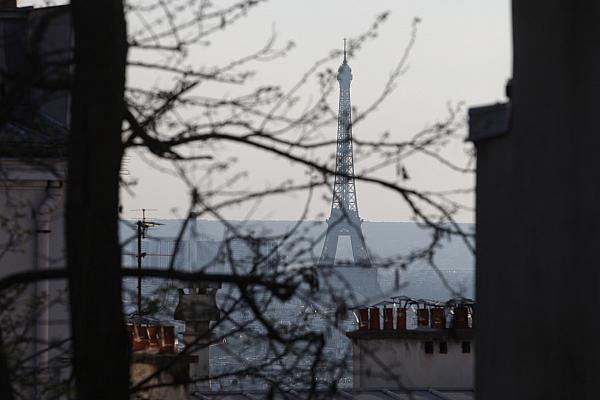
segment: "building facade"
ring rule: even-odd
[[[368,307],[362,306],[354,310],[358,324],[358,329],[347,333],[352,342],[352,350],[353,388],[358,389],[389,388],[401,388],[409,390],[431,389],[436,390],[452,389],[471,393],[474,388],[474,356],[475,350],[471,316],[474,303],[470,300],[461,298],[442,303],[423,300],[414,300],[403,296]]]
[[[66,7],[32,8],[16,8],[16,4],[2,2],[0,10],[0,125],[0,278],[16,273],[65,268],[64,219],[66,160],[66,144],[68,128],[69,98],[67,90],[49,90],[48,87],[59,87],[70,73],[69,65],[72,55],[72,35],[69,14]],[[28,359],[27,366],[35,371],[44,370],[55,371],[61,369],[60,345],[47,352],[47,348],[69,337],[69,319],[66,295],[66,280],[41,280],[18,290],[4,292],[14,303],[14,310],[8,318],[22,318],[23,335],[18,338],[5,328],[3,333],[5,341],[14,341],[28,354],[38,354]],[[35,383],[32,390],[38,390]]]

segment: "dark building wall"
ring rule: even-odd
[[[5,119],[23,122],[30,122],[34,119],[34,114],[42,114],[63,126],[68,126],[69,99],[68,92],[69,78],[72,67],[71,63],[72,59],[73,37],[69,10],[67,6],[34,9],[30,7],[9,9],[0,9],[0,99],[3,103],[3,109],[9,106],[10,112]]]
[[[476,386],[478,399],[600,399],[600,320],[598,316],[600,275],[599,255],[600,243],[600,26],[600,2],[534,1],[513,1],[514,70],[512,90],[512,127],[507,135],[477,142],[478,165],[477,188],[477,261],[476,292],[478,303],[476,319],[477,323]]]
[[[41,67],[41,74],[44,78],[40,85],[33,88],[32,97],[33,103],[38,106],[40,112],[52,118],[65,127],[69,126],[70,98],[68,90],[73,56],[72,52],[74,43],[73,32],[70,15],[68,7],[48,7],[50,8],[35,9],[30,13],[29,22],[30,35],[39,35],[37,56],[40,60]]]

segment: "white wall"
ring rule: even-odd
[[[353,372],[354,388],[377,388],[405,386],[411,388],[474,388],[474,344],[472,339],[462,339],[456,340],[449,337],[442,339],[434,339],[430,337],[414,335],[410,337],[386,337],[376,338],[377,333],[368,332],[369,339],[353,338]],[[462,340],[470,341],[471,353],[462,353]],[[433,341],[433,354],[425,354],[425,341]],[[448,354],[440,354],[440,344],[444,340],[448,347]]]
[[[64,235],[64,180],[66,166],[63,162],[52,160],[43,160],[41,164],[26,163],[12,159],[0,159],[0,278],[19,272],[66,267]],[[42,281],[30,284],[19,300],[24,307],[33,296],[45,304],[36,311],[37,317],[30,334],[39,342],[30,349],[35,352],[43,349],[48,341],[67,338],[69,334],[69,320],[65,279],[64,280]],[[38,361],[44,363],[49,359],[46,352]],[[18,308],[16,312],[23,312],[24,308]]]

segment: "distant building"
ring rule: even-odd
[[[235,267],[239,273],[247,273],[253,271],[260,273],[271,273],[275,271],[280,262],[279,245],[279,241],[261,238],[233,238],[222,243],[221,248],[221,257],[223,264]]]
[[[196,264],[196,268],[200,270],[206,270],[210,271],[215,269],[214,267],[219,261],[219,255],[221,247],[222,242],[215,240],[203,240],[196,242],[196,259],[195,257]]]
[[[279,251],[279,241],[272,239],[254,238],[250,239],[234,238],[224,241],[216,240],[205,240],[182,239],[179,243],[176,251],[176,238],[168,237],[151,237],[142,241],[142,251],[145,255],[142,262],[143,266],[153,268],[166,268],[170,266],[172,261],[174,268],[182,270],[231,271],[232,265],[240,273],[247,273],[253,270],[262,273],[274,272],[281,263],[283,258]],[[130,266],[136,266],[136,244],[132,241],[126,247],[123,253],[123,264]]]
[[[173,268],[181,270],[189,270],[191,261],[190,247],[188,240],[180,240],[178,244],[176,238],[154,238],[142,241],[142,250],[146,255],[143,260],[143,266],[151,268],[159,268],[166,269],[173,265]]]

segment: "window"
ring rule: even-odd
[[[440,342],[439,345],[439,352],[442,354],[447,354],[448,352],[448,347],[447,342]]]
[[[434,350],[433,342],[431,341],[427,341],[424,343],[425,347],[425,353],[428,354],[433,354]]]
[[[471,353],[471,345],[470,341],[463,341],[462,344],[462,353]]]

